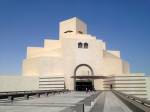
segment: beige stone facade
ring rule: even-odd
[[[112,89],[120,91],[125,93],[134,95],[142,98],[146,98],[150,99],[150,77],[146,76],[142,73],[130,73],[130,67],[128,63],[122,59],[120,55],[120,51],[114,51],[107,49],[106,43],[102,40],[98,39],[94,36],[88,34],[87,29],[87,25],[82,21],[75,17],[70,19],[60,22],[59,27],[59,39],[55,40],[45,39],[43,47],[27,47],[27,57],[23,60],[22,71],[22,76],[0,76],[0,92],[7,91],[17,91],[40,90],[51,90],[58,89],[81,90],[91,89],[100,90],[108,90]]]
[[[59,40],[52,40],[48,39],[44,40],[44,46],[42,47],[28,47],[27,50],[27,56],[25,60],[23,62],[23,75],[26,76],[48,76],[52,77],[59,76],[65,77],[65,81],[66,87],[67,89],[74,90],[74,78],[71,77],[74,76],[104,76],[117,75],[130,73],[129,66],[129,64],[125,61],[121,59],[120,55],[120,51],[116,51],[108,50],[106,47],[106,43],[102,40],[97,39],[96,37],[89,34],[88,35],[87,29],[87,25],[82,21],[75,17],[70,19],[60,22],[59,31]],[[94,81],[95,89],[102,89],[102,83],[99,84],[100,81],[101,83],[101,79],[95,79]],[[75,70],[78,66],[78,68],[75,72]],[[99,86],[95,86],[97,85],[97,82]]]

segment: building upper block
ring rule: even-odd
[[[84,22],[79,19],[75,17],[61,22],[59,24],[59,36],[60,38],[65,36],[67,34],[87,34],[87,26]]]

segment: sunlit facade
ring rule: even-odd
[[[32,90],[59,89],[66,89],[70,90],[83,91],[87,89],[92,90],[108,90],[112,89],[119,90],[126,93],[138,96],[144,98],[149,98],[150,88],[149,84],[150,78],[141,73],[130,73],[130,67],[128,63],[122,59],[120,55],[120,51],[107,49],[106,43],[102,40],[98,39],[94,36],[89,34],[87,31],[87,25],[82,21],[76,17],[60,22],[59,27],[59,40],[44,39],[44,47],[27,47],[27,57],[23,60],[22,71],[22,76],[17,76],[11,77],[1,76],[0,80],[0,85],[1,91],[8,90]],[[18,84],[16,88],[16,84]]]

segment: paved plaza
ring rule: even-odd
[[[72,92],[70,93],[64,93],[52,95],[47,96],[49,97],[44,96],[44,95],[39,98],[35,97],[32,97],[28,100],[23,99],[25,98],[18,98],[13,101],[15,102],[11,102],[7,100],[0,100],[0,112],[77,112],[71,107],[80,106],[82,107],[83,106],[79,103],[83,100],[90,97],[92,95],[96,93],[76,92]],[[97,98],[91,103],[91,107],[90,105],[85,105],[85,109],[84,107],[85,112],[132,112],[129,108],[118,99],[113,93],[108,91],[109,92],[101,92]],[[82,112],[82,108],[80,111]]]

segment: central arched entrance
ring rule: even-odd
[[[89,65],[85,64],[81,64],[77,66],[74,71],[74,78],[75,76],[74,81],[74,88],[76,91],[80,91],[93,90],[94,88],[94,80],[86,77],[91,76],[95,75],[94,74],[93,70]]]

